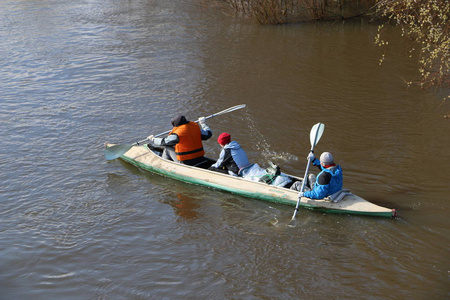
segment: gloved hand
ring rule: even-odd
[[[298,198],[299,196],[299,198],[304,197],[304,192],[299,192]]]
[[[201,124],[205,124],[206,119],[204,118],[206,117],[200,117],[198,120],[199,123]]]
[[[312,161],[310,162],[314,161],[315,157],[314,153],[312,152],[310,152],[307,157],[307,160]]]
[[[155,137],[153,136],[155,135],[151,135],[146,138],[151,141],[152,142],[153,142]]]

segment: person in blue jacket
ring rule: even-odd
[[[225,132],[220,134],[217,141],[222,148],[218,159],[209,169],[214,171],[218,171],[223,173],[227,173],[234,176],[238,176],[239,170],[250,165],[248,158],[245,152],[241,147],[236,141],[231,141],[231,135]]]
[[[342,189],[343,183],[343,172],[340,166],[334,163],[334,159],[331,153],[327,152],[322,153],[319,160],[314,155],[311,151],[307,158],[314,164],[312,165],[318,166],[321,171],[317,176],[308,176],[308,183],[310,190],[305,191],[299,193],[299,197],[307,197],[313,199],[322,199],[337,192]]]

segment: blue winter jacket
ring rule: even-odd
[[[236,141],[232,141],[223,147],[218,159],[216,163],[212,165],[212,167],[219,168],[225,167],[231,175],[237,175],[240,169],[249,165],[248,157],[245,152]]]
[[[316,158],[313,162],[313,165],[319,166],[322,171],[317,175],[313,190],[304,192],[304,196],[313,199],[322,199],[342,189],[343,183],[343,173],[341,168],[339,165],[326,168],[320,165],[320,161]]]

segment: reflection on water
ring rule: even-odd
[[[192,219],[196,219],[200,216],[196,210],[201,206],[197,203],[197,200],[195,199],[179,193],[176,194],[178,200],[174,200],[168,203],[173,207],[175,213],[179,216],[187,220]]]

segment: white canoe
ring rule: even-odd
[[[260,182],[253,181],[197,167],[190,166],[167,160],[162,158],[146,145],[133,146],[119,158],[142,169],[182,181],[214,188],[243,196],[296,207],[298,196],[298,192],[287,188],[279,187]],[[372,203],[356,195],[350,193],[338,202],[334,202],[327,198],[318,200],[302,197],[298,206],[310,209],[330,213],[338,213],[387,217],[396,217],[396,210],[383,207]],[[110,147],[116,144],[105,144],[105,147]],[[302,179],[296,176],[288,175],[295,178]]]

